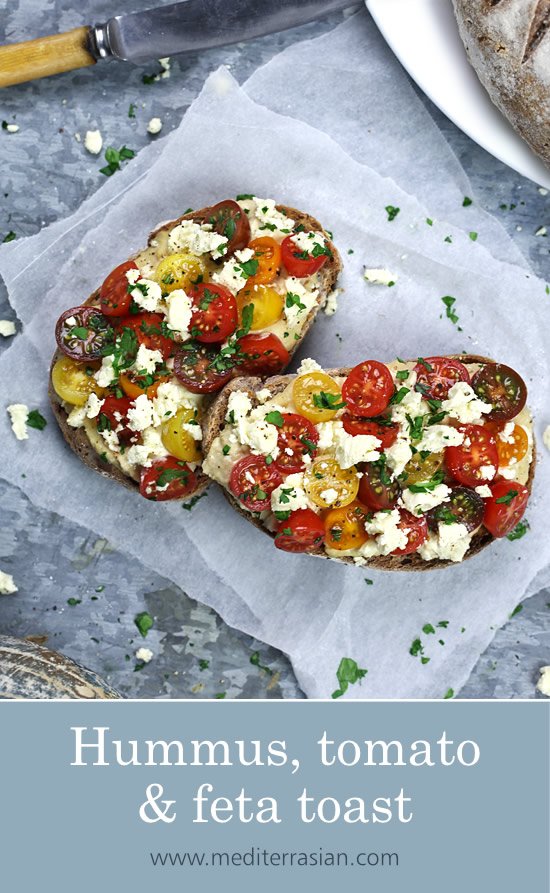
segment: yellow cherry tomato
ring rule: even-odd
[[[359,484],[356,467],[342,469],[336,460],[331,458],[319,458],[310,465],[304,474],[304,488],[307,495],[314,504],[323,509],[334,509],[349,505],[357,495]],[[337,491],[335,499],[332,491]]]
[[[331,510],[324,516],[325,534],[325,543],[329,548],[339,551],[359,548],[368,540],[369,536],[365,529],[365,520],[369,511],[359,501],[353,501],[349,505]]]
[[[278,274],[281,266],[281,249],[279,244],[271,237],[260,237],[251,241],[248,247],[254,251],[254,259],[257,263],[257,272],[249,280],[249,285],[258,285],[272,283]]]
[[[55,392],[62,400],[75,406],[83,406],[92,392],[101,397],[105,393],[105,389],[100,388],[93,376],[99,367],[100,363],[91,363],[79,362],[64,356],[56,361],[52,370],[52,381]]]
[[[251,289],[246,288],[239,293],[237,299],[239,310],[241,314],[244,307],[251,304],[253,305],[253,317],[251,327],[252,332],[264,329],[270,326],[282,318],[284,305],[284,297],[273,288],[269,286],[261,285]]]
[[[526,431],[522,426],[515,424],[510,436],[511,442],[504,441],[499,436],[503,431],[507,423],[503,422],[489,422],[485,425],[494,435],[496,440],[499,462],[499,466],[504,467],[508,467],[514,459],[514,464],[521,461],[528,452],[529,444],[528,436]]]
[[[337,410],[329,407],[341,403],[341,389],[335,380],[322,371],[314,371],[297,377],[293,385],[293,398],[296,408],[296,412],[315,423],[325,422],[333,419],[336,414]]]
[[[198,281],[209,281],[209,270],[202,259],[188,252],[168,255],[159,262],[154,275],[155,279],[164,291],[171,292],[177,289],[182,289],[187,292]]]
[[[150,384],[145,384],[144,380],[129,373],[121,373],[119,380],[119,384],[126,396],[134,400],[144,393],[150,400],[157,396],[158,389],[161,384],[169,380],[170,376],[162,376],[158,378]]]
[[[180,460],[188,462],[201,462],[201,452],[198,443],[184,426],[197,421],[195,410],[187,408],[180,408],[173,417],[163,423],[161,430],[161,438],[164,446],[172,456]]]
[[[419,451],[409,460],[403,472],[408,476],[403,478],[404,485],[424,483],[431,480],[437,472],[441,471],[443,467],[444,457],[444,453],[430,453],[424,459]]]

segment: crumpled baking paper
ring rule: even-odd
[[[455,177],[444,141],[440,142],[438,166],[434,132],[424,134],[434,165],[423,175],[437,180],[437,189],[415,174],[415,188],[439,208],[433,210],[389,178],[383,137],[349,155],[329,134],[338,127],[338,104],[334,105],[335,122],[323,119],[323,131],[257,105],[223,68],[211,76],[176,132],[142,153],[69,218],[24,241],[11,243],[0,250],[0,270],[24,330],[0,359],[2,475],[23,490],[32,501],[87,526],[181,586],[192,597],[211,605],[229,623],[287,652],[303,689],[311,697],[328,697],[337,687],[336,670],[342,656],[350,657],[369,672],[360,685],[351,686],[345,697],[440,698],[451,688],[457,693],[483,650],[518,602],[549,581],[550,545],[545,523],[544,492],[548,492],[549,464],[543,456],[529,510],[530,533],[518,542],[501,541],[460,566],[421,574],[388,573],[280,553],[266,536],[233,512],[216,487],[188,513],[178,504],[150,503],[86,469],[64,443],[47,404],[47,370],[54,347],[53,326],[59,313],[86,297],[111,268],[145,243],[148,232],[162,219],[172,219],[188,206],[199,207],[244,191],[270,197],[315,214],[332,233],[345,263],[339,312],[333,317],[320,316],[300,352],[328,366],[352,365],[364,358],[412,357],[466,351],[492,356],[517,368],[528,382],[539,441],[546,418],[550,355],[544,335],[548,328],[548,300],[544,284],[525,268],[501,261],[454,223],[441,223],[446,191],[462,196],[462,179]],[[50,422],[44,432],[31,431],[28,442],[15,441],[4,406],[15,401],[39,408]],[[364,266],[389,268],[398,284],[391,288],[366,284],[362,276]],[[454,295],[460,328],[447,319],[441,296]],[[409,655],[410,643],[420,635],[429,663]],[[327,41],[322,59],[336,82],[337,66]],[[447,622],[435,637],[422,634],[423,625]],[[354,112],[369,115],[369,96],[360,96]],[[409,163],[413,168],[421,153],[423,136],[419,134]],[[495,252],[503,254],[506,238],[495,226]],[[401,209],[391,223],[384,207],[390,204]],[[402,116],[393,121],[397,140]],[[311,43],[303,49],[314,60]],[[393,173],[399,174],[397,151]]]

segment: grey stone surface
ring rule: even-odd
[[[0,599],[0,632],[10,635],[47,637],[48,644],[100,673],[126,697],[302,697],[285,656],[224,624],[214,612],[197,603],[160,575],[154,574],[81,527],[48,512],[36,509],[16,488],[0,483],[0,567],[13,574],[21,592]],[[148,143],[147,123],[153,115],[163,118],[163,134],[176,126],[209,72],[225,62],[240,82],[287,44],[332,28],[342,17],[333,16],[323,21],[249,43],[172,60],[171,78],[145,85],[141,76],[159,71],[155,62],[140,68],[114,63],[0,91],[0,119],[20,124],[17,135],[0,129],[0,239],[12,229],[20,238],[67,214],[102,184],[101,159],[89,155],[74,135],[100,127],[107,145],[127,145],[136,151]],[[425,102],[472,180],[472,196],[501,220],[539,275],[550,277],[548,238],[534,236],[541,224],[550,225],[548,199],[532,184],[492,158],[453,126],[437,109]],[[533,697],[538,667],[550,663],[550,595],[543,592],[529,600],[500,632],[477,665],[461,695],[467,697]],[[110,14],[154,5],[148,0],[118,0],[117,5],[101,0],[0,0],[0,42],[14,41],[107,19]],[[147,610],[156,620],[145,641],[134,624],[135,615]],[[140,670],[134,653],[143,643],[154,651],[154,659]],[[4,291],[0,286],[0,318],[14,318]],[[130,104],[135,104],[135,118],[127,117]]]

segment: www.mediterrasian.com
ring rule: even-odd
[[[149,853],[152,866],[159,868],[186,867],[190,868],[267,867],[295,868],[336,867],[394,868],[399,866],[399,853],[375,852],[350,853],[341,851],[335,852],[320,849],[308,852],[302,851],[289,852],[281,851],[271,851],[254,847],[249,850],[225,852],[187,852],[173,851]]]

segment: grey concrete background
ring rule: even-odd
[[[33,635],[101,674],[126,697],[303,698],[285,655],[227,626],[214,612],[197,603],[168,581],[146,569],[82,527],[33,506],[18,490],[0,482],[0,567],[14,576],[21,592],[0,599],[0,633],[23,637]],[[145,130],[152,115],[162,117],[164,134],[176,126],[209,72],[225,62],[240,82],[283,47],[331,28],[343,18],[337,14],[317,23],[241,45],[173,59],[170,78],[145,85],[142,77],[160,70],[155,62],[141,67],[112,63],[0,91],[0,119],[21,126],[16,135],[0,129],[0,240],[13,230],[18,239],[71,212],[102,184],[101,159],[89,155],[74,135],[99,127],[106,145],[126,145],[137,151],[153,138]],[[501,221],[540,276],[550,277],[549,238],[534,235],[541,225],[550,226],[549,200],[533,184],[501,164],[472,142],[425,99],[426,104],[472,181],[472,196]],[[542,592],[529,600],[501,631],[479,661],[462,693],[462,697],[534,698],[539,666],[550,663],[550,592]],[[152,6],[151,0],[82,0],[0,0],[0,43],[21,40],[107,19],[111,14]],[[154,618],[154,627],[143,640],[134,623],[135,614],[147,610]],[[154,659],[140,670],[134,653],[142,644],[153,649]],[[0,281],[0,318],[13,318],[4,287]],[[135,118],[128,118],[129,104],[135,104]]]

